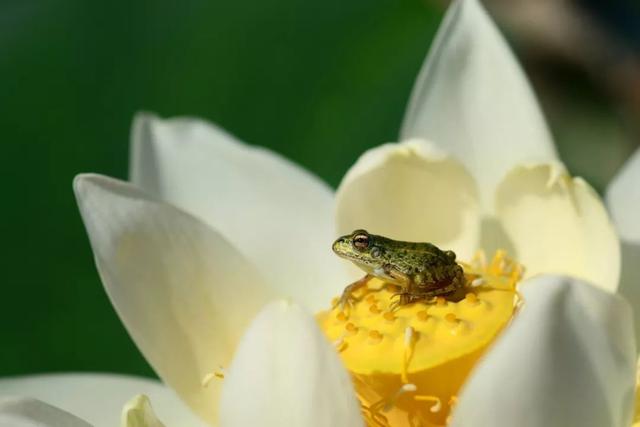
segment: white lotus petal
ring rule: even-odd
[[[217,399],[220,384],[215,380],[207,389],[200,384],[203,376],[228,364],[242,331],[270,294],[260,277],[245,259],[215,231],[195,218],[168,205],[150,200],[132,185],[105,177],[84,174],[73,182],[77,199],[90,239],[102,281],[113,304],[135,342],[160,376],[202,417],[211,422],[216,418]]]
[[[606,200],[614,224],[621,240],[622,256],[622,265],[619,291],[631,304],[635,308],[634,313],[635,324],[636,342],[640,342],[640,150],[639,148],[612,181],[607,189]]]
[[[124,407],[122,413],[122,418],[121,427],[165,427],[163,423],[158,419],[154,412],[149,398],[145,395],[140,394],[131,399]]]
[[[638,149],[622,168],[614,178],[608,187],[606,197],[608,206],[610,210],[614,224],[621,237],[625,240],[640,243],[640,149]]]
[[[180,400],[171,389],[155,380],[112,374],[54,374],[0,379],[0,395],[18,395],[27,396],[41,400],[78,416],[97,427],[119,427],[122,408],[131,397],[141,393],[147,395],[152,401],[160,418],[164,420],[169,427],[202,427],[206,425],[192,413]]]
[[[401,133],[401,139],[420,137],[432,140],[461,160],[479,182],[482,199],[486,209],[491,210],[494,188],[507,170],[523,161],[548,161],[556,158],[555,150],[543,116],[526,78],[505,41],[478,0],[458,0],[450,7],[415,84]]]
[[[381,234],[392,238],[411,241],[429,241],[441,247],[454,250],[461,259],[468,259],[477,247],[479,235],[480,219],[477,190],[473,180],[461,164],[425,141],[412,140],[399,144],[388,144],[366,151],[346,175],[337,192],[337,226],[341,235],[362,227],[375,234]]]
[[[312,308],[319,309],[342,287],[347,279],[339,262],[329,249],[335,236],[333,221],[333,194],[329,187],[318,179],[282,157],[268,150],[243,144],[227,133],[211,124],[197,119],[179,118],[164,120],[143,113],[134,120],[131,177],[133,182],[154,195],[194,214],[216,229],[253,262],[284,296],[290,296]]]
[[[527,277],[542,273],[566,274],[581,278],[610,291],[617,290],[620,269],[620,251],[618,239],[600,198],[594,190],[581,178],[571,178],[559,164],[538,164],[514,168],[505,178],[498,187],[496,198],[496,212],[515,249],[515,258],[525,266]]]
[[[514,321],[475,369],[463,390],[454,414],[452,427],[484,426],[501,427],[628,427],[633,414],[636,358],[630,306],[620,297],[601,290],[577,279],[553,276],[542,276],[523,283],[521,290],[524,296],[525,305]]]
[[[225,378],[221,402],[220,427],[242,427],[251,426],[274,427],[290,426],[303,427],[354,427],[363,426],[360,410],[350,379],[335,350],[325,339],[314,318],[292,303],[282,301],[269,304],[257,316],[242,339],[228,374]]]
[[[623,238],[621,242],[622,262],[620,283],[618,292],[627,299],[633,308],[634,324],[634,329],[636,338],[636,342],[640,343],[640,243],[627,241]]]
[[[4,397],[0,396],[0,427],[91,427],[91,425],[77,417],[67,412],[35,399],[18,397]]]

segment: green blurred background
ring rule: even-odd
[[[362,150],[396,138],[410,90],[446,6],[444,2],[411,0],[325,0],[319,3],[296,0],[195,1],[117,1],[107,2],[27,0],[0,0],[0,119],[2,163],[0,232],[2,236],[2,291],[0,298],[0,375],[61,371],[107,371],[154,375],[122,327],[101,286],[71,190],[74,174],[91,171],[121,178],[127,177],[129,127],[135,111],[150,110],[164,116],[191,115],[209,118],[247,142],[272,148],[311,170],[334,187]],[[575,174],[584,176],[600,190],[638,144],[640,102],[636,34],[621,33],[607,13],[585,2],[573,6],[598,18],[603,33],[614,35],[615,54],[574,51],[523,30],[516,12],[502,0],[487,4],[528,69],[565,161]]]

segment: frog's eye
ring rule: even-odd
[[[365,250],[369,247],[370,239],[369,241],[369,236],[366,234],[358,234],[353,237],[353,245],[356,249],[361,251]]]

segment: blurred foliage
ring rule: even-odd
[[[73,370],[101,370],[154,375],[123,329],[100,284],[70,186],[75,173],[92,171],[126,179],[129,129],[134,112],[148,109],[164,116],[191,115],[210,118],[245,141],[271,147],[336,185],[347,167],[368,147],[395,139],[409,91],[443,11],[414,0],[330,0],[319,3],[290,0],[238,2],[182,1],[114,1],[110,2],[7,0],[0,2],[0,121],[2,133],[2,229],[3,291],[0,303],[0,375]]]
[[[381,143],[395,140],[409,92],[443,13],[441,5],[417,0],[326,0],[322,2],[287,0],[228,2],[193,0],[178,2],[160,1],[0,0],[0,123],[2,131],[2,180],[0,187],[4,201],[1,218],[3,275],[0,303],[0,375],[73,370],[108,371],[154,375],[122,327],[100,284],[86,236],[70,188],[75,174],[90,171],[122,178],[127,176],[129,126],[134,112],[147,109],[163,116],[190,115],[209,118],[247,142],[270,147],[309,169],[334,186],[363,150]],[[626,141],[611,107],[570,78],[569,87],[586,110],[564,107],[542,96],[563,154],[574,171],[594,179],[600,190],[633,146]],[[619,142],[614,149],[622,153],[603,169],[601,158],[590,157],[606,149],[598,138],[609,138],[612,132]],[[585,126],[583,111],[590,111],[588,123],[600,122],[601,137]],[[585,134],[595,142],[591,151],[581,149]]]

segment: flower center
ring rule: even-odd
[[[491,262],[486,262],[483,252],[478,252],[470,264],[463,264],[467,285],[461,293],[449,298],[438,297],[430,301],[421,301],[394,308],[396,288],[374,278],[354,293],[357,301],[343,310],[339,307],[318,314],[319,324],[329,339],[333,341],[353,379],[367,426],[384,427],[418,426],[427,427],[446,425],[460,388],[478,359],[515,314],[521,300],[515,287],[524,272],[520,265],[507,257],[505,251],[497,251]]]

